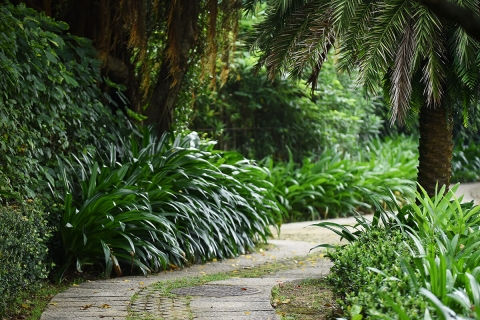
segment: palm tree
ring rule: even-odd
[[[331,47],[335,48],[338,59],[337,69],[348,72],[358,70],[358,82],[374,93],[381,85],[389,96],[392,118],[390,122],[404,124],[407,117],[419,115],[420,128],[418,182],[430,195],[434,194],[437,183],[448,187],[451,173],[453,113],[461,112],[467,125],[469,107],[478,102],[480,57],[479,43],[457,25],[438,17],[426,7],[414,0],[273,0],[268,2],[265,20],[257,25],[253,46],[260,53],[259,65],[265,64],[271,76],[278,72],[287,72],[294,77],[299,77],[305,71],[311,71],[309,82],[315,87],[318,75]],[[462,2],[464,8],[478,13],[480,1],[473,0]],[[258,0],[246,1],[246,11],[254,10]]]

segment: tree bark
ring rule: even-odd
[[[173,5],[168,34],[169,38],[165,50],[165,56],[159,74],[157,82],[147,108],[144,113],[148,117],[145,124],[156,124],[159,136],[166,131],[170,131],[171,127],[173,123],[175,103],[185,75],[189,66],[189,60],[192,50],[196,44],[199,32],[198,19],[200,11],[200,1],[177,0],[173,2]],[[174,52],[175,60],[170,57]]]
[[[436,187],[440,188],[444,185],[449,188],[452,172],[451,165],[453,145],[453,135],[452,137],[453,124],[452,117],[448,114],[446,109],[443,105],[437,108],[433,108],[425,106],[421,107],[420,116],[420,131],[419,154],[418,183],[427,192],[430,197],[435,195]]]

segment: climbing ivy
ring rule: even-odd
[[[16,6],[1,4],[0,9],[0,66],[2,73],[0,80],[0,190],[16,190],[28,197],[34,197],[37,190],[42,186],[43,168],[55,160],[55,155],[82,151],[92,144],[100,145],[109,140],[108,135],[113,127],[122,126],[122,120],[113,116],[111,111],[102,104],[103,97],[99,87],[99,63],[95,58],[96,53],[88,40],[67,34],[68,24],[54,20],[23,5]]]

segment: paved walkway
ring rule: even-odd
[[[309,250],[315,245],[321,243],[338,243],[339,237],[327,229],[309,226],[314,222],[302,222],[283,225],[279,239],[269,241],[275,246],[271,250],[244,255],[238,258],[192,266],[184,269],[171,271],[145,277],[138,276],[99,281],[86,282],[72,287],[54,297],[41,317],[41,320],[80,319],[126,319],[130,308],[137,313],[136,319],[149,319],[180,320],[187,319],[191,316],[197,320],[247,320],[279,319],[270,303],[271,288],[279,283],[301,279],[321,277],[329,272],[330,262],[323,258],[307,259],[302,263],[296,263],[295,257],[303,259],[310,254]],[[160,295],[157,285],[171,280],[202,276],[224,272],[230,272],[234,277],[236,272],[255,268],[274,262],[289,264],[288,268],[273,272],[258,278],[231,278],[227,280],[210,282],[200,289],[202,294],[210,292],[210,296],[192,295],[191,300],[178,294],[175,298]],[[479,204],[480,194],[480,183],[464,183],[457,191],[457,195],[464,194],[464,201],[474,200]],[[334,221],[343,224],[354,224],[354,218],[341,218]],[[136,298],[132,304],[131,300],[135,294]]]
[[[87,282],[72,287],[54,297],[41,317],[42,320],[65,319],[126,319],[129,307],[141,313],[146,312],[149,317],[142,315],[139,319],[149,318],[170,320],[177,319],[188,319],[187,301],[181,297],[177,299],[162,298],[151,285],[164,281],[215,274],[221,272],[231,272],[232,276],[238,271],[251,269],[269,263],[275,262],[280,263],[286,259],[307,256],[312,245],[306,242],[282,240],[271,240],[274,247],[270,250],[244,255],[234,259],[208,263],[204,265],[195,265],[187,268],[145,277],[141,276],[125,277],[107,280]],[[206,297],[196,296],[189,302],[191,311],[197,320],[215,319],[253,319],[257,320],[266,319],[277,319],[274,311],[270,304],[270,291],[273,286],[284,281],[322,276],[328,272],[331,263],[325,259],[308,260],[297,266],[290,266],[288,270],[276,272],[273,266],[273,273],[259,278],[232,278],[228,280],[214,282],[207,284],[213,286],[238,286],[247,290],[260,291],[256,294],[235,296],[223,295],[219,297]],[[137,292],[139,298],[130,306],[131,297]]]

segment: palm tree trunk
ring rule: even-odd
[[[434,108],[423,106],[420,112],[420,129],[418,178],[419,185],[425,189],[429,196],[435,195],[437,183],[439,188],[445,184],[448,190],[452,173],[451,166],[452,153],[453,147],[452,136],[453,122],[444,105]]]

